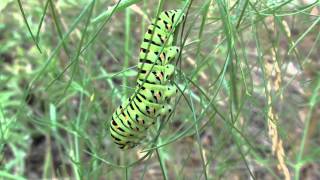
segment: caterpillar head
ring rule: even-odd
[[[177,10],[173,10],[163,11],[160,15],[161,18],[166,19],[169,23],[170,21],[171,25],[175,25],[176,26],[182,22],[185,16],[183,12],[181,11],[183,10],[178,9]]]

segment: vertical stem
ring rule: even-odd
[[[295,171],[295,179],[299,179],[300,177],[300,171],[302,167],[303,164],[301,162],[303,158],[304,150],[306,145],[307,137],[310,125],[311,117],[313,113],[313,112],[316,108],[318,93],[320,92],[320,75],[318,75],[317,84],[313,91],[311,98],[310,96],[309,105],[309,111],[306,118],[305,126],[303,129],[302,139],[301,142],[300,149],[298,153],[296,162]]]
[[[72,157],[75,163],[71,163],[73,164],[73,168],[76,179],[79,180],[81,179],[81,177],[80,173],[81,167],[79,167],[80,163],[80,152],[79,150],[80,146],[79,137],[76,135],[74,135],[74,144]],[[82,105],[83,95],[81,92],[80,96],[80,100],[79,109],[78,115],[76,119],[76,125],[75,123],[76,129],[80,129],[80,125],[82,110]],[[76,163],[78,164],[75,164]]]
[[[130,46],[130,37],[131,39],[130,32],[130,28],[131,24],[130,20],[131,12],[130,8],[126,8],[125,15],[125,42],[124,49],[125,53],[123,69],[127,69],[129,64]],[[126,76],[123,76],[123,94],[125,94],[125,99],[127,94],[127,89],[128,81]]]
[[[157,148],[156,151],[157,156],[160,164],[161,172],[162,170],[163,179],[166,180],[168,179],[167,170],[166,165],[165,167],[165,162],[161,155],[161,151],[159,154],[159,148]]]

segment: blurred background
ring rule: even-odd
[[[1,0],[0,5],[0,179],[232,179],[320,179],[320,112],[319,103],[320,81],[320,4],[318,0],[245,0],[205,0],[163,1],[129,0],[116,1],[106,0],[44,0]],[[158,121],[148,132],[147,137],[139,147],[126,151],[119,150],[109,136],[109,123],[114,109],[133,93],[137,72],[138,54],[141,41],[148,25],[157,12],[172,9],[183,9],[187,17],[177,33],[175,44],[183,50],[176,62],[175,83],[179,88],[179,92],[172,102],[175,106],[172,116]],[[152,143],[157,147],[150,150]]]

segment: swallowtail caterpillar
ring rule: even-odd
[[[177,88],[169,81],[174,72],[174,65],[170,64],[179,53],[180,49],[176,46],[173,45],[173,36],[177,26],[181,23],[184,18],[184,13],[180,10],[169,10],[161,12],[158,18],[153,20],[151,25],[149,25],[140,48],[137,83],[135,93],[121,104],[115,111],[112,116],[110,123],[110,133],[114,143],[115,143],[122,149],[129,149],[134,147],[139,144],[145,136],[145,131],[153,124],[154,124],[158,116],[165,116],[172,110],[172,106],[170,104],[170,98],[177,93]]]

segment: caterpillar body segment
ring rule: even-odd
[[[146,64],[139,64],[138,67],[140,70],[138,77],[139,81],[145,81],[150,84],[161,84],[165,85],[168,81],[170,76],[174,73],[174,66],[170,64],[169,64],[165,66],[154,65]]]

